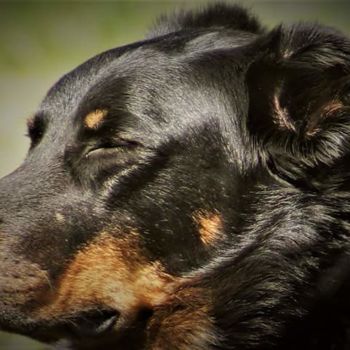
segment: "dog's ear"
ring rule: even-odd
[[[300,162],[305,167],[315,167],[321,164],[330,166],[336,160],[348,153],[350,149],[350,41],[339,33],[332,29],[304,24],[287,28],[279,27],[255,43],[261,55],[254,59],[247,72],[247,85],[249,92],[249,109],[248,128],[253,137],[272,159],[287,157],[291,163]]]
[[[222,2],[216,2],[192,11],[186,10],[178,11],[171,15],[164,15],[158,18],[157,22],[154,27],[146,37],[150,38],[184,30],[204,29],[213,28],[213,30],[220,28],[224,28],[233,30],[237,30],[259,34],[263,33],[265,29],[255,17],[248,10],[241,6],[236,4],[230,4]]]

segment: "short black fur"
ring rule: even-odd
[[[24,162],[17,170],[0,181],[0,328],[56,344],[61,349],[226,350],[230,349],[249,350],[345,350],[350,348],[350,302],[350,143],[350,40],[339,31],[317,24],[280,25],[269,32],[248,12],[240,6],[216,3],[198,11],[185,11],[161,19],[145,40],[100,54],[64,76],[48,93],[28,127],[32,145]]]

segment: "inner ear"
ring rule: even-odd
[[[269,157],[277,157],[283,155],[289,158],[295,158],[301,164],[314,167],[321,163],[331,165],[333,161],[344,155],[349,150],[350,113],[347,89],[350,79],[350,51],[345,61],[344,53],[340,47],[331,48],[329,42],[336,39],[327,37],[327,50],[321,47],[323,42],[319,42],[320,48],[315,44],[305,48],[296,46],[294,42],[298,37],[297,33],[292,31],[285,34],[271,36],[275,41],[280,40],[279,44],[267,42],[264,54],[251,64],[246,75],[249,100],[248,131]]]
[[[261,136],[272,134],[283,135],[298,135],[299,139],[312,137],[322,130],[322,122],[340,113],[345,106],[341,98],[341,82],[339,82],[339,73],[327,71],[314,71],[311,65],[308,69],[298,69],[298,67],[288,67],[288,62],[279,61],[274,63],[258,63],[253,65],[248,72],[247,81],[249,92],[249,129]]]

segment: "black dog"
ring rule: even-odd
[[[48,93],[28,127],[32,144],[24,165],[0,182],[0,328],[51,343],[64,339],[68,349],[103,349],[192,350],[215,349],[349,349],[350,233],[350,40],[335,30],[317,25],[280,26],[269,32],[241,7],[217,4],[205,10],[162,19],[147,40],[108,51],[91,59],[62,78]]]

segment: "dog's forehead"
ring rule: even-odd
[[[160,61],[164,67],[167,63],[165,55],[161,55],[154,50],[140,47],[135,49],[131,47],[129,50],[117,49],[99,56],[85,63],[66,75],[52,87],[43,101],[37,114],[44,117],[49,125],[58,124],[60,129],[70,127],[78,123],[82,125],[87,116],[92,118],[102,116],[105,112],[94,112],[110,110],[112,107],[120,112],[128,109],[127,103],[131,104],[138,99],[138,106],[142,106],[147,99],[149,90],[159,86],[161,82],[157,76],[162,76],[159,72]],[[159,61],[159,66],[155,67],[155,61]]]
[[[59,137],[58,133],[64,134],[68,133],[72,135],[71,140],[77,135],[74,131],[96,130],[103,120],[113,120],[113,129],[119,127],[125,130],[143,131],[151,136],[154,125],[161,122],[173,118],[165,110],[171,107],[162,101],[176,97],[171,95],[171,86],[178,86],[182,83],[171,77],[170,71],[175,72],[176,67],[162,54],[149,49],[140,48],[135,50],[131,50],[109,62],[108,61],[97,70],[91,70],[89,65],[80,67],[69,76],[49,93],[43,105],[45,112],[41,115],[46,115],[48,130],[55,130],[57,140]],[[83,73],[88,70],[89,74]]]
[[[162,98],[168,95],[174,99],[177,94],[185,84],[196,79],[196,73],[185,65],[198,59],[202,59],[208,53],[214,50],[239,47],[253,40],[255,35],[239,32],[235,33],[234,40],[230,32],[225,33],[213,32],[211,33],[195,33],[183,35],[169,35],[161,39],[144,41],[111,50],[94,57],[66,75],[51,88],[40,107],[41,111],[47,111],[56,119],[64,119],[78,113],[80,108],[85,115],[113,102],[121,108],[126,107],[121,105],[127,96],[130,105],[144,106],[145,102],[150,103],[155,102],[154,97]],[[185,89],[186,94],[191,93]]]
[[[111,77],[111,73],[115,74],[115,80],[117,77],[117,69],[112,69],[119,64],[119,61],[123,62],[123,56],[128,54],[133,51],[133,48],[123,48],[117,48],[98,55],[87,61],[65,75],[56,83],[51,87],[40,106],[40,110],[49,110],[62,116],[61,113],[70,114],[78,108],[82,100],[86,95],[90,91],[95,87],[101,86],[107,77]]]

